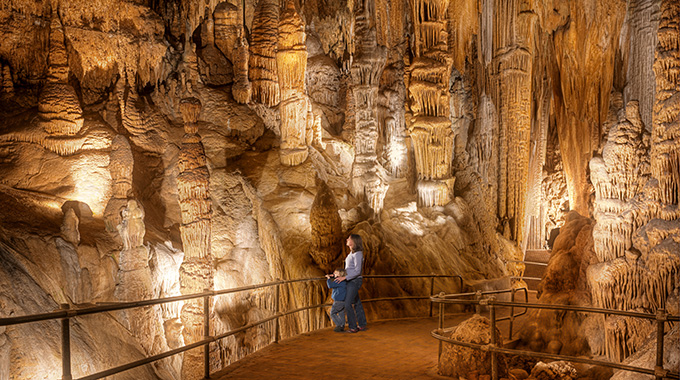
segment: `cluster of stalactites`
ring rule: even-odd
[[[252,93],[253,101],[261,103],[272,107],[280,102],[280,93],[276,58],[279,22],[279,8],[278,1],[274,0],[262,0],[258,2],[253,21],[250,50],[249,71],[249,77],[252,83]]]
[[[602,157],[595,157],[590,161],[591,180],[595,189],[594,217],[598,221],[593,232],[595,251],[600,262],[623,256],[626,250],[630,248],[632,236],[635,230],[648,221],[647,205],[633,199],[639,194],[648,177],[648,161],[646,160],[649,140],[641,121],[637,101],[630,101],[625,108],[625,112],[621,112],[619,121],[611,126],[607,142],[603,148]]]
[[[69,68],[63,27],[55,11],[52,17],[50,29],[47,82],[39,95],[38,108],[40,119],[39,124],[48,134],[62,136],[71,136],[77,134],[83,126],[82,110],[75,90],[68,82]]]
[[[678,98],[680,94],[680,22],[680,5],[677,1],[667,0],[661,3],[661,16],[658,32],[658,41],[654,66],[656,77],[656,97],[653,112],[651,167],[652,173],[659,183],[659,201],[667,205],[678,205],[680,201],[680,104]]]
[[[297,12],[293,1],[287,1],[279,22],[278,49],[276,54],[281,102],[279,107],[281,119],[281,139],[280,160],[283,165],[292,166],[298,165],[305,161],[308,155],[307,139],[308,122],[314,122],[308,118],[309,101],[305,93],[305,74],[307,62],[306,39],[303,22]]]
[[[417,174],[419,181],[417,185],[419,203],[424,206],[444,205],[449,202],[452,196],[452,187],[451,166],[453,158],[454,135],[451,128],[450,113],[450,95],[448,87],[453,59],[448,55],[446,18],[449,4],[448,0],[412,0],[411,5],[414,23],[416,55],[409,68],[408,89],[411,101],[409,106],[411,115],[409,131],[413,145]]]

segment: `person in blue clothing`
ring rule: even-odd
[[[336,269],[333,275],[328,274],[326,275],[327,281],[327,286],[333,291],[331,296],[334,301],[330,313],[331,320],[337,325],[334,329],[335,332],[343,332],[345,325],[345,304],[347,281],[334,282],[335,278],[343,277],[347,275],[346,271],[343,269]]]
[[[363,245],[361,237],[357,234],[351,234],[345,242],[351,251],[345,260],[345,264],[346,276],[337,277],[334,281],[338,283],[347,280],[347,291],[345,299],[345,303],[347,319],[349,329],[348,332],[355,333],[366,329],[366,317],[358,293],[362,283]]]

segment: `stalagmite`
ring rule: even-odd
[[[249,77],[252,83],[252,93],[253,101],[264,104],[271,107],[279,103],[280,99],[279,83],[276,63],[277,40],[279,21],[279,8],[278,1],[274,0],[262,0],[258,2],[253,21],[250,49],[249,72]]]
[[[310,210],[310,222],[312,233],[312,248],[310,252],[314,261],[318,264],[320,268],[328,273],[333,271],[332,263],[342,251],[342,244],[341,246],[343,232],[337,205],[332,191],[325,182],[317,177],[316,182],[318,191]]]
[[[281,102],[279,108],[281,119],[281,138],[280,159],[282,164],[288,166],[298,165],[306,160],[308,153],[306,134],[308,120],[308,101],[305,91],[305,74],[307,62],[307,54],[305,42],[306,38],[303,23],[295,8],[293,0],[287,0],[280,18],[278,41],[278,50],[276,54]]]
[[[650,140],[646,134],[640,118],[637,101],[631,101],[626,105],[625,112],[620,112],[619,121],[612,125],[608,135],[608,139],[602,151],[602,158],[594,157],[590,163],[591,180],[595,189],[594,217],[598,221],[593,231],[594,236],[595,250],[601,262],[624,256],[624,251],[631,247],[632,233],[640,226],[634,216],[639,213],[637,203],[632,200],[641,190],[648,177],[645,169],[648,165],[646,159],[648,148],[644,142]]]
[[[408,168],[408,149],[406,144],[405,113],[404,104],[406,100],[406,90],[404,84],[404,66],[403,59],[394,63],[385,69],[383,73],[383,81],[387,83],[381,87],[381,99],[384,99],[383,104],[380,104],[378,121],[382,124],[379,129],[382,130],[384,135],[388,169],[393,176],[398,177],[404,177]]]
[[[201,102],[195,98],[184,98],[180,104],[185,132],[179,154],[177,184],[181,218],[180,232],[186,258],[180,267],[180,286],[182,294],[200,293],[213,287],[214,273],[210,244],[211,238],[211,201],[209,191],[210,177],[205,153],[198,130],[198,120],[201,109]],[[203,300],[192,300],[185,302],[181,312],[181,319],[184,325],[184,339],[187,344],[200,340],[203,334]],[[193,379],[201,377],[203,366],[200,353],[190,351],[185,354],[182,369],[182,379]]]
[[[678,21],[680,17],[680,4],[675,1],[664,0],[661,4],[661,16],[658,32],[658,42],[655,55],[654,70],[656,77],[656,96],[653,109],[652,143],[651,150],[651,165],[652,175],[659,181],[659,200],[665,205],[680,205],[680,25]]]
[[[126,137],[122,135],[118,135],[112,140],[111,149],[111,155],[109,167],[112,183],[112,195],[106,206],[104,213],[104,217],[107,231],[111,232],[115,232],[117,227],[121,222],[121,211],[127,204],[127,200],[132,187],[132,176],[134,161],[131,149]]]
[[[249,49],[248,43],[241,30],[237,43],[234,49],[233,59],[234,63],[234,83],[232,87],[232,94],[235,100],[240,103],[245,104],[250,103],[252,92],[252,87],[248,77]]]
[[[14,85],[11,72],[10,66],[5,64],[0,63],[1,75],[2,75],[0,87],[0,98],[6,98],[10,97],[14,95]]]
[[[370,206],[378,215],[382,208],[387,186],[385,171],[377,160],[378,121],[377,116],[379,82],[386,60],[386,53],[384,48],[377,45],[376,32],[375,26],[371,26],[371,14],[366,0],[359,4],[355,4],[355,21],[357,49],[351,68],[352,94],[354,102],[354,110],[355,132],[354,137],[355,157],[352,169],[352,192],[359,197],[366,196]]]
[[[49,134],[57,136],[71,136],[77,134],[83,126],[82,110],[75,89],[68,83],[69,69],[63,26],[55,10],[50,25],[50,31],[47,82],[39,95],[38,106],[40,118],[39,124]]]

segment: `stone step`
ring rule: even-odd
[[[542,263],[528,262],[524,262],[525,266],[524,277],[534,277],[543,278],[547,267],[547,265]]]
[[[524,261],[527,262],[548,263],[551,254],[551,250],[527,250],[525,253]]]

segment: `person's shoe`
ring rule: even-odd
[[[365,326],[362,327],[360,326],[356,328],[358,329],[356,330],[361,331],[366,331],[367,329],[367,327]]]
[[[348,333],[356,333],[360,330],[354,329],[350,329],[344,332]]]
[[[344,332],[344,327],[336,326],[338,327],[335,327],[333,331],[336,332]]]

